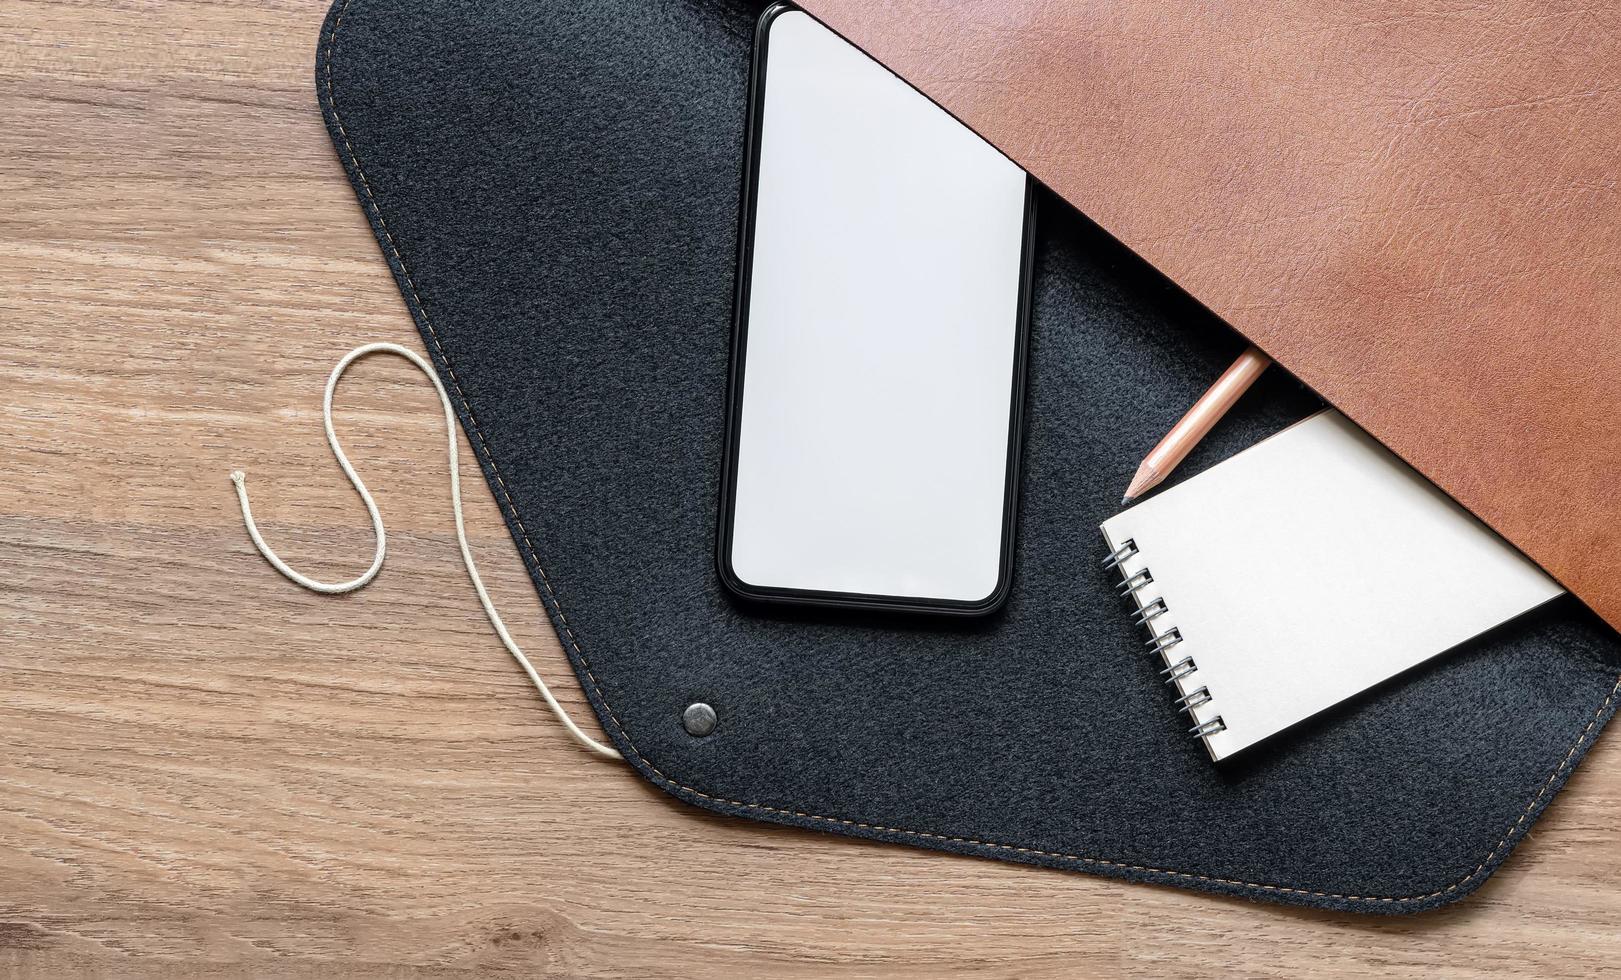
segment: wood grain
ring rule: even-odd
[[[322,129],[310,78],[322,0],[0,2],[0,643],[0,969],[12,976],[436,976],[488,971],[557,976],[933,976],[952,970],[987,976],[1384,974],[1389,976],[1592,975],[1621,958],[1621,749],[1605,738],[1505,870],[1463,905],[1419,918],[1381,920],[1294,911],[718,819],[674,803],[625,771],[593,760],[565,739],[489,632],[455,555],[434,395],[409,366],[380,360],[358,365],[340,394],[345,440],[376,493],[392,534],[388,567],[370,590],[338,600],[303,593],[277,577],[248,547],[226,473],[246,468],[265,532],[291,562],[317,575],[354,575],[371,555],[363,512],[327,455],[317,414],[324,375],[339,354],[365,340],[419,344]],[[469,461],[470,526],[494,596],[544,672],[565,679],[565,663],[476,469]]]

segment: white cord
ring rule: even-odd
[[[302,587],[319,593],[338,594],[358,590],[373,580],[383,565],[386,547],[384,524],[373,498],[342,449],[333,424],[333,396],[340,378],[354,361],[375,353],[395,354],[409,360],[432,381],[441,399],[448,435],[448,454],[452,502],[457,536],[466,570],[486,615],[510,655],[516,660],[557,718],[580,744],[602,757],[617,760],[624,758],[617,750],[598,741],[580,729],[557,700],[511,636],[491,600],[477,570],[465,531],[462,506],[457,428],[453,408],[443,384],[429,363],[417,353],[395,343],[370,343],[351,350],[335,366],[327,382],[323,402],[323,417],[327,439],[339,464],[363,502],[372,521],[377,547],[369,569],[350,581],[333,584],[316,581],[290,568],[262,538],[252,515],[242,470],[231,472],[247,532],[258,551],[277,571]]]

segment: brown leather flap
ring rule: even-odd
[[[931,96],[1220,315],[1538,562],[1613,625],[1621,628],[1621,504],[1615,503],[1621,470],[1621,203],[1621,4],[1382,2],[1295,0],[1252,5],[1078,0],[802,0],[805,7]],[[1396,556],[1392,574],[1423,574],[1423,555]],[[1161,433],[1146,432],[1123,452],[1144,451]]]

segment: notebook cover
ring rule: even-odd
[[[786,612],[738,604],[721,585],[714,562],[751,38],[759,6],[740,0],[337,0],[320,36],[315,83],[333,142],[601,726],[640,776],[684,802],[728,815],[907,845],[1276,901],[1370,912],[1408,912],[1448,903],[1476,889],[1522,839],[1603,728],[1615,707],[1621,644],[1592,614],[1565,600],[1220,768],[1170,708],[1155,664],[1103,567],[1097,524],[1113,512],[1136,459],[1121,449],[1122,433],[1165,428],[1244,342],[1049,193],[1038,195],[1025,465],[1013,586],[1004,612],[978,623]],[[1185,467],[1190,474],[1317,409],[1317,399],[1273,371]],[[704,739],[686,733],[680,715],[695,700],[715,706],[719,725]],[[535,737],[567,739],[555,726],[540,726]],[[508,659],[492,639],[489,665]]]
[[[1179,486],[1158,493],[1103,522],[1101,530],[1144,628],[1153,638],[1180,706],[1219,762],[1566,593],[1549,576],[1341,414],[1329,409],[1279,432]]]
[[[806,7],[942,104],[1258,345],[1516,545],[1615,626],[1621,626],[1621,545],[1614,485],[1621,468],[1621,199],[1616,148],[1621,139],[1621,2],[1569,4],[1520,0],[1464,5],[1438,0],[1400,4],[1311,0],[1258,4],[1036,2],[1032,0],[803,0]],[[1131,432],[1148,449],[1157,432]]]

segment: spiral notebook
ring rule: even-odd
[[[1337,411],[1323,411],[1105,522],[1101,529],[1111,553],[1106,564],[1122,574],[1121,591],[1134,599],[1135,621],[1149,629],[1148,650],[1158,656],[1191,732],[1218,762],[1560,595],[1562,588],[1524,556]]]

